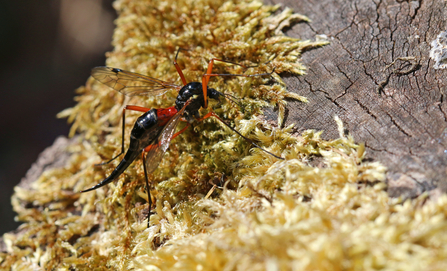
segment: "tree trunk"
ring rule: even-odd
[[[307,16],[312,20],[309,24],[302,23],[294,25],[285,31],[288,36],[309,40],[317,34],[327,35],[330,45],[304,53],[302,62],[308,67],[307,75],[297,77],[291,76],[285,79],[290,90],[308,98],[310,102],[306,104],[290,101],[288,105],[289,110],[285,125],[293,123],[301,130],[308,129],[324,130],[325,138],[337,138],[338,132],[333,118],[336,114],[342,119],[349,133],[353,135],[357,142],[365,142],[368,158],[380,161],[388,167],[387,179],[391,196],[415,197],[425,191],[429,191],[439,187],[444,193],[447,189],[445,178],[447,161],[447,105],[445,101],[446,75],[445,69],[434,69],[435,62],[430,58],[431,43],[445,29],[446,13],[446,2],[438,0],[430,1],[410,1],[386,0],[382,1],[360,0],[351,1],[333,0],[284,1],[272,0],[273,4],[281,3],[299,13]]]

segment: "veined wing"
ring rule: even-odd
[[[143,95],[161,95],[171,89],[181,89],[181,86],[143,75],[116,68],[101,66],[103,67],[96,67],[92,69],[91,74],[98,81],[128,96]]]
[[[158,166],[161,161],[164,154],[168,148],[173,135],[178,124],[186,108],[189,103],[185,103],[182,109],[175,114],[169,121],[165,126],[158,137],[154,141],[150,146],[150,148],[147,153],[145,161],[146,164],[147,174],[151,174]]]

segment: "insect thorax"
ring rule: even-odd
[[[196,82],[191,82],[186,85],[180,90],[175,103],[176,105],[176,109],[179,110],[183,107],[188,100],[191,100],[190,103],[185,110],[184,116],[189,122],[193,122],[195,118],[199,118],[198,110],[202,107],[204,107],[204,99],[203,92],[202,83]],[[218,100],[219,94],[216,90],[211,88],[207,88],[207,97]]]

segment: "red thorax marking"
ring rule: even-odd
[[[157,109],[157,115],[159,123],[158,124],[159,126],[163,126],[167,124],[167,122],[179,111],[174,107],[175,106],[163,109]]]

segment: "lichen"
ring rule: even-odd
[[[324,41],[303,41],[285,36],[280,30],[297,20],[308,20],[304,16],[293,14],[291,10],[247,0],[142,1],[138,0],[121,0],[114,3],[119,15],[113,41],[114,50],[107,54],[107,65],[144,74],[172,82],[181,83],[172,62],[178,47],[187,48],[177,59],[188,81],[199,81],[211,58],[225,59],[252,67],[246,70],[239,66],[216,63],[215,72],[256,74],[276,71],[270,76],[243,78],[212,78],[210,86],[240,98],[240,106],[230,101],[212,102],[210,108],[239,131],[271,152],[284,157],[284,162],[257,149],[210,117],[173,140],[159,167],[151,177],[153,198],[156,202],[149,229],[145,220],[148,205],[141,159],[134,162],[117,181],[95,191],[82,194],[77,193],[99,182],[112,171],[119,161],[97,168],[94,164],[110,159],[121,151],[121,113],[124,106],[130,104],[156,108],[173,106],[176,95],[175,91],[156,97],[127,97],[90,78],[84,87],[78,88],[77,105],[59,114],[73,123],[71,135],[78,133],[80,139],[68,147],[71,157],[64,168],[47,170],[28,188],[16,187],[12,202],[18,218],[23,223],[15,234],[4,234],[7,252],[0,254],[1,268],[7,270],[287,270],[443,270],[447,262],[446,217],[447,197],[441,196],[438,200],[428,201],[425,195],[413,201],[389,198],[385,190],[385,167],[378,162],[364,162],[365,146],[354,142],[353,137],[345,133],[341,119],[334,117],[340,132],[338,140],[323,140],[319,131],[307,130],[298,136],[292,127],[274,126],[261,118],[263,106],[278,107],[280,125],[283,121],[286,97],[306,102],[305,98],[288,91],[280,76],[286,73],[300,75],[306,70],[298,60],[302,51],[325,45]],[[126,120],[126,136],[130,130],[137,114],[130,114]]]
[[[442,31],[444,32],[439,33],[436,39],[431,42],[430,58],[435,62],[433,66],[436,69],[445,69],[447,66],[447,31]]]

